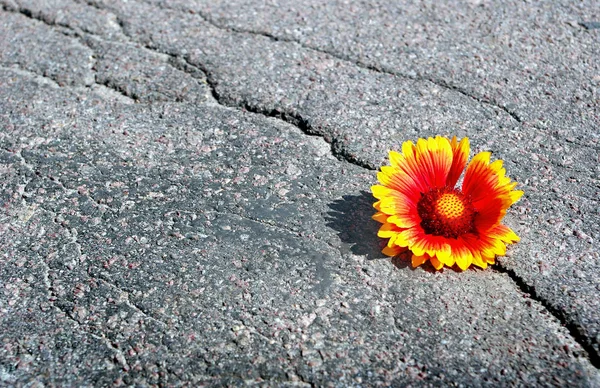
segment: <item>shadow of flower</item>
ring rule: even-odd
[[[340,239],[353,254],[366,256],[367,260],[385,259],[389,258],[381,252],[387,241],[376,236],[381,224],[375,221],[371,217],[376,211],[372,205],[376,201],[370,192],[361,191],[359,195],[347,195],[333,202],[328,205],[331,210],[326,218],[327,225],[336,231]],[[414,270],[411,264],[411,259],[412,253],[406,252],[390,259],[395,268],[402,269],[406,268]],[[429,262],[419,267],[428,272],[437,272]]]
[[[371,194],[365,191],[361,191],[360,195],[347,195],[333,202],[328,205],[331,210],[326,218],[327,225],[336,231],[340,239],[354,255],[364,255],[370,260],[385,258],[387,257],[380,252],[385,244],[385,241],[377,237],[377,231],[381,225],[371,218],[375,211],[372,206],[375,200]]]

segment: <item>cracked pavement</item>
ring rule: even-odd
[[[600,116],[600,8],[596,2],[429,1],[407,4],[381,2],[141,0],[0,0],[0,386],[226,385],[305,386],[505,386],[600,386]],[[504,219],[522,239],[486,271],[413,269],[401,258],[388,259],[381,256],[369,189],[389,149],[398,149],[403,141],[435,135],[470,137],[474,152],[490,149],[526,193]]]

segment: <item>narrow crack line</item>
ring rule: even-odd
[[[225,315],[220,318],[224,321],[227,321],[233,325],[241,324],[249,333],[257,336],[258,337],[262,338],[262,340],[269,344],[277,343],[281,343],[281,337],[269,337],[265,334],[261,333],[254,325],[246,323],[244,319],[238,319]]]
[[[583,349],[586,353],[589,361],[595,368],[600,369],[600,353],[593,347],[591,339],[584,334],[585,330],[581,325],[575,322],[562,311],[540,295],[533,286],[530,285],[512,269],[506,267],[497,262],[497,263],[491,267],[495,269],[499,272],[507,275],[523,293],[530,295],[530,298],[541,304],[544,308],[568,330],[571,336]]]
[[[240,106],[232,104],[228,104],[217,100],[220,105],[238,109],[240,108],[245,111],[263,116],[274,118],[283,121],[296,127],[303,133],[308,136],[321,137],[330,147],[330,152],[337,160],[349,163],[365,169],[373,171],[378,170],[375,166],[366,161],[360,159],[348,151],[343,143],[336,139],[332,139],[324,133],[315,130],[307,119],[304,118],[301,114],[293,112],[285,111],[275,108],[272,109],[262,108],[244,101]]]
[[[304,235],[300,232],[287,228],[285,226],[275,222],[271,223],[267,221],[232,212],[225,212],[213,210],[209,210],[204,212],[206,214],[212,214],[225,216],[229,217],[236,216],[248,221],[276,229],[287,234],[290,234],[302,238],[311,238]],[[315,240],[320,241],[324,243],[329,245],[325,240],[315,237]]]
[[[240,320],[229,316],[223,315],[222,319],[227,321],[232,324],[241,324],[246,329],[247,329],[250,334],[254,334],[261,338],[268,343],[280,341],[280,338],[269,338],[264,334],[257,330],[255,326],[247,324],[242,317]]]
[[[294,369],[296,376],[300,379],[299,384],[303,384],[301,386],[314,388],[318,386],[312,381],[306,379],[302,372],[302,369],[298,366],[297,365]]]
[[[227,27],[213,21],[213,19],[205,15],[201,12],[197,12],[199,16],[208,23],[221,30],[242,34],[247,34],[261,36],[268,38],[276,42],[284,42],[297,44],[301,47],[305,49],[328,55],[339,60],[350,63],[361,68],[378,73],[419,82],[428,82],[448,90],[456,92],[483,105],[489,105],[495,108],[499,109],[507,114],[518,123],[523,123],[523,120],[516,114],[503,105],[495,101],[488,98],[482,98],[458,86],[443,80],[439,80],[429,76],[420,76],[412,75],[390,69],[365,62],[337,52],[323,49],[315,46],[307,45],[297,40],[280,37],[265,32]]]
[[[87,335],[95,336],[95,335],[84,328],[77,319],[74,318],[70,312],[66,309],[53,301],[50,301],[53,307],[63,313],[67,319],[75,324],[77,328],[81,330],[84,334],[89,334]],[[50,288],[50,292],[52,291]]]
[[[268,343],[275,342],[275,340],[271,338],[268,337],[264,334],[259,331],[253,326],[248,327],[249,326],[243,325],[245,326],[248,328],[250,333],[253,334],[254,334],[261,338]]]
[[[60,85],[57,80],[42,73],[39,73],[22,68],[19,64],[14,64],[20,67],[12,67],[0,65],[0,69],[14,72],[14,73],[32,78],[41,78],[50,83],[52,87],[78,90],[91,89],[92,85]],[[110,85],[108,80],[103,83],[99,82],[97,75],[94,71],[94,84],[100,87],[104,87],[117,93],[130,100],[134,103],[139,102],[135,97],[130,96],[121,88],[114,85]],[[80,39],[84,44],[85,40]],[[87,43],[86,46],[92,49]]]
[[[200,63],[192,63],[186,58],[169,52],[163,51],[151,45],[145,44],[144,48],[155,53],[166,55],[176,61],[181,59],[188,66],[194,69],[198,69],[204,74],[213,100],[220,106],[249,112],[268,117],[277,118],[300,129],[305,135],[322,137],[331,147],[331,154],[340,161],[349,163],[368,170],[375,171],[377,167],[365,161],[350,153],[342,143],[335,139],[331,140],[324,134],[313,129],[309,122],[300,115],[293,112],[287,112],[276,109],[269,110],[252,105],[246,101],[239,105],[225,103],[217,91],[217,85],[211,72],[207,67]],[[39,17],[36,17],[30,10],[15,10],[7,9],[8,12],[15,12],[53,27],[59,26]],[[138,101],[127,94],[120,88],[115,87],[109,83],[99,84],[94,71],[94,84],[106,87],[136,102]],[[74,32],[76,38],[93,52],[96,52],[86,41],[82,33],[68,26],[60,26],[66,28]],[[115,15],[125,37],[131,42],[137,41],[132,37],[128,35],[123,27],[123,23],[117,15]],[[87,4],[101,10],[112,12],[110,9],[105,9],[97,6],[96,4],[89,3]],[[193,73],[188,71],[184,68],[177,69],[187,73],[194,77]],[[88,34],[104,41],[105,40],[93,34]]]
[[[204,12],[199,10],[194,10],[196,15],[206,22],[218,29],[231,33],[246,34],[265,37],[275,42],[281,42],[294,43],[305,49],[327,55],[342,61],[347,62],[364,69],[375,72],[401,78],[417,81],[427,81],[445,89],[459,93],[481,104],[491,106],[501,110],[507,114],[518,123],[523,123],[523,121],[517,114],[501,104],[491,99],[477,96],[463,88],[435,78],[427,76],[415,76],[396,71],[368,63],[337,52],[323,49],[316,46],[308,45],[298,40],[284,37],[280,37],[264,31],[258,31],[250,29],[244,29],[227,26],[217,22],[211,17]],[[172,10],[182,12],[182,9],[160,5],[159,8]]]
[[[32,20],[35,20],[44,24],[51,27],[54,27],[57,32],[70,38],[74,37],[80,40],[83,31],[64,23],[60,23],[54,22],[44,17],[41,13],[38,15],[33,13],[30,9],[21,7],[17,8],[10,7],[3,3],[2,7],[2,11],[9,13],[18,14],[22,15]],[[65,29],[74,34],[74,36],[64,31]]]
[[[480,97],[456,85],[453,85],[445,81],[436,79],[432,77],[415,77],[411,79],[420,80],[425,80],[444,88],[455,91],[482,104],[489,105],[501,110],[507,114],[518,123],[521,124],[525,121],[516,113],[512,111],[505,106],[491,99],[487,98]],[[398,73],[392,72],[387,72],[390,74],[396,74]],[[410,78],[410,77],[405,75],[405,77]]]
[[[110,80],[106,80],[103,82],[99,82],[98,78],[98,74],[94,71],[94,84],[98,85],[99,86],[104,87],[117,93],[132,101],[134,103],[139,103],[139,100],[136,95],[131,95],[122,87],[118,85],[115,85],[110,82]]]
[[[337,160],[349,163],[368,170],[374,171],[378,168],[365,161],[361,160],[345,149],[345,146],[335,139],[331,140],[324,134],[313,129],[309,122],[298,113],[284,111],[274,108],[270,110],[253,105],[246,101],[239,104],[228,103],[224,102],[224,98],[220,96],[217,90],[218,84],[214,79],[212,72],[202,63],[192,63],[186,57],[174,54],[160,49],[147,43],[144,48],[155,53],[166,55],[170,57],[174,63],[182,60],[185,66],[178,69],[194,77],[194,73],[185,68],[186,65],[203,73],[212,98],[210,100],[218,105],[222,107],[245,111],[265,117],[275,118],[296,127],[303,133],[308,136],[314,136],[323,138],[325,142],[330,145],[330,152]],[[132,42],[135,38],[126,35]]]
[[[114,17],[118,16],[114,14],[110,9],[106,8],[104,8],[98,5],[95,0],[71,0],[79,4],[84,4],[93,8],[100,11],[103,11],[111,13]],[[119,25],[121,25],[120,22]]]
[[[75,28],[65,23],[54,23],[40,15],[34,14],[31,10],[24,8],[13,9],[3,5],[2,9],[6,12],[20,14],[33,20],[39,21],[50,27],[61,27],[73,33],[73,35],[69,34],[64,31],[57,29],[58,32],[70,38],[75,39],[81,44],[91,50],[95,58],[96,54],[95,50],[86,40],[86,36],[92,36],[104,42],[107,42],[99,36],[87,31]],[[90,71],[93,75],[94,81],[94,85],[107,88],[127,98],[136,104],[138,102],[137,98],[128,94],[126,90],[121,87],[111,84],[108,80],[104,82],[99,82],[97,72],[93,70],[94,65],[92,65]],[[68,87],[73,89],[82,88],[92,89],[92,85],[75,85],[61,86],[58,81],[48,76],[23,69],[20,70],[31,73],[52,81],[54,86],[61,87]],[[11,67],[5,67],[9,69]]]
[[[205,83],[208,87],[208,96],[207,94],[208,101],[221,106],[227,106],[220,102],[220,97],[216,90],[216,82],[214,82],[212,74],[202,63],[194,64],[185,58],[171,53],[161,51],[149,45],[143,47],[144,48],[155,53],[166,55],[170,58],[169,64],[173,67],[197,79],[197,77],[190,68],[203,74]],[[128,36],[132,40],[134,39]]]
[[[65,318],[69,321],[82,333],[103,342],[108,348],[115,352],[115,357],[120,364],[127,370],[129,370],[129,366],[124,355],[121,350],[109,341],[103,332],[101,337],[95,334],[89,330],[76,319],[72,315],[69,311],[56,302],[50,277],[51,268],[44,260],[40,258],[39,263],[42,267],[42,281],[46,289],[47,300],[52,307],[63,314]],[[59,228],[65,228],[54,221],[57,217],[57,213],[43,207],[39,207],[44,211],[48,213],[52,218],[53,222],[57,224]]]
[[[125,302],[129,307],[138,312],[145,317],[150,320],[164,327],[171,327],[168,323],[161,320],[151,315],[141,307],[131,301],[130,293],[119,286],[115,283],[109,280],[109,278],[100,274],[97,278],[112,288],[124,294],[126,298]]]
[[[63,87],[54,79],[46,75],[38,73],[22,68],[19,64],[15,64],[15,67],[0,65],[0,69],[3,70],[10,71],[19,75],[31,78],[40,78],[49,83],[52,87],[57,88]]]
[[[91,336],[101,341],[109,348],[115,352],[115,356],[116,360],[120,363],[124,370],[126,371],[130,370],[130,366],[129,366],[126,358],[122,350],[120,349],[115,345],[107,338],[103,335],[104,336],[98,336],[92,333],[89,333]]]
[[[52,290],[52,284],[50,280],[50,274],[51,270],[48,264],[41,258],[40,257],[39,263],[40,263],[43,270],[42,273],[42,282],[46,288],[48,301],[53,305],[55,305],[54,304],[51,299],[53,297]]]
[[[153,55],[158,56],[167,57],[165,63],[175,69],[183,72],[191,76],[196,80],[208,84],[205,71],[199,67],[195,66],[188,62],[183,60],[175,55],[161,52],[147,45],[143,45],[136,41],[125,33],[123,29],[123,36],[127,38],[127,42],[123,42],[108,40],[96,34],[88,33],[80,37],[83,43],[95,52],[94,48],[87,40],[96,40],[102,43],[111,44],[128,48],[134,48],[140,50],[144,50]],[[108,88],[121,94],[136,103],[140,103],[140,97],[134,93],[130,94],[126,89],[118,85],[114,84],[108,79],[102,82],[98,81],[98,76],[96,72],[95,79],[95,83]],[[185,69],[187,65],[194,70],[201,73],[205,77],[200,77],[189,69]],[[208,90],[211,96],[207,96],[207,100],[211,101],[212,92],[214,89],[209,86]],[[182,102],[177,99],[173,99],[172,102]],[[213,102],[218,104],[215,100]],[[179,62],[184,62],[183,64]]]
[[[7,151],[12,153],[17,156],[20,160],[21,163],[28,171],[33,172],[35,171],[34,166],[27,162],[25,158],[22,153],[23,150],[20,146],[18,150],[10,150],[6,149]],[[32,73],[30,74],[34,74],[36,73]],[[29,183],[31,180],[30,178]]]
[[[237,216],[248,221],[272,228],[284,233],[293,235],[293,236],[305,239],[313,239],[322,243],[328,246],[333,249],[338,251],[340,258],[344,257],[341,247],[335,245],[330,241],[321,238],[316,235],[312,236],[306,236],[301,233],[288,228],[276,222],[272,221],[272,223],[237,213],[231,212],[224,212],[214,210],[210,211],[205,211],[204,214],[213,214],[227,216]]]
[[[20,7],[18,6],[15,8],[7,4],[2,4],[2,10],[6,12],[17,13],[21,14],[29,18],[43,22],[45,24],[56,27],[62,27],[79,34],[82,32],[92,34],[93,32],[88,30],[84,28],[75,28],[71,26],[67,23],[62,23],[45,16],[42,12],[37,12],[35,15],[32,10],[25,7]]]
[[[350,56],[341,54],[334,51],[325,50],[315,46],[307,45],[299,41],[291,39],[278,37],[271,34],[258,31],[237,29],[225,27],[213,22],[211,18],[206,17],[202,13],[198,13],[204,20],[217,28],[227,31],[262,36],[266,37],[276,42],[280,41],[285,42],[298,44],[302,48],[325,54],[342,61],[347,62],[364,69],[378,73],[419,82],[428,82],[448,90],[456,92],[483,105],[489,105],[501,110],[507,114],[518,123],[523,123],[522,119],[515,113],[504,106],[490,99],[486,99],[469,92],[463,88],[451,84],[445,81],[436,79],[428,76],[415,76],[367,63],[360,60],[351,58]]]

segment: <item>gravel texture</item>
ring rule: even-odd
[[[394,6],[386,3],[297,2],[210,1],[64,0],[34,1],[0,0],[0,315],[0,385],[18,386],[199,385],[363,386],[380,385],[600,386],[600,252],[595,244],[600,238],[600,149],[598,83],[599,30],[593,27],[600,16],[596,5],[470,2]],[[470,136],[474,151],[489,150],[505,161],[509,175],[520,182],[526,196],[510,210],[505,220],[522,238],[492,269],[461,272],[410,267],[403,258],[386,259],[380,254],[369,188],[389,149],[398,149],[402,141],[436,134]]]

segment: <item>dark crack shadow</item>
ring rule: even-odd
[[[600,339],[595,341],[586,329],[584,323],[580,323],[576,318],[569,316],[567,312],[559,307],[554,305],[551,300],[544,297],[536,290],[535,286],[530,284],[513,269],[505,266],[500,262],[497,261],[492,267],[499,272],[507,275],[515,284],[519,288],[523,294],[539,303],[567,329],[572,337],[583,349],[587,354],[587,358],[594,367],[600,369],[600,353],[598,345],[600,345]]]
[[[364,255],[369,260],[387,258],[381,253],[381,249],[386,242],[376,236],[380,225],[370,217],[376,212],[372,205],[375,200],[371,194],[365,191],[361,191],[359,195],[347,195],[327,205],[332,211],[328,211],[326,219],[327,225],[336,231],[342,243],[341,251],[348,251],[356,255]]]

